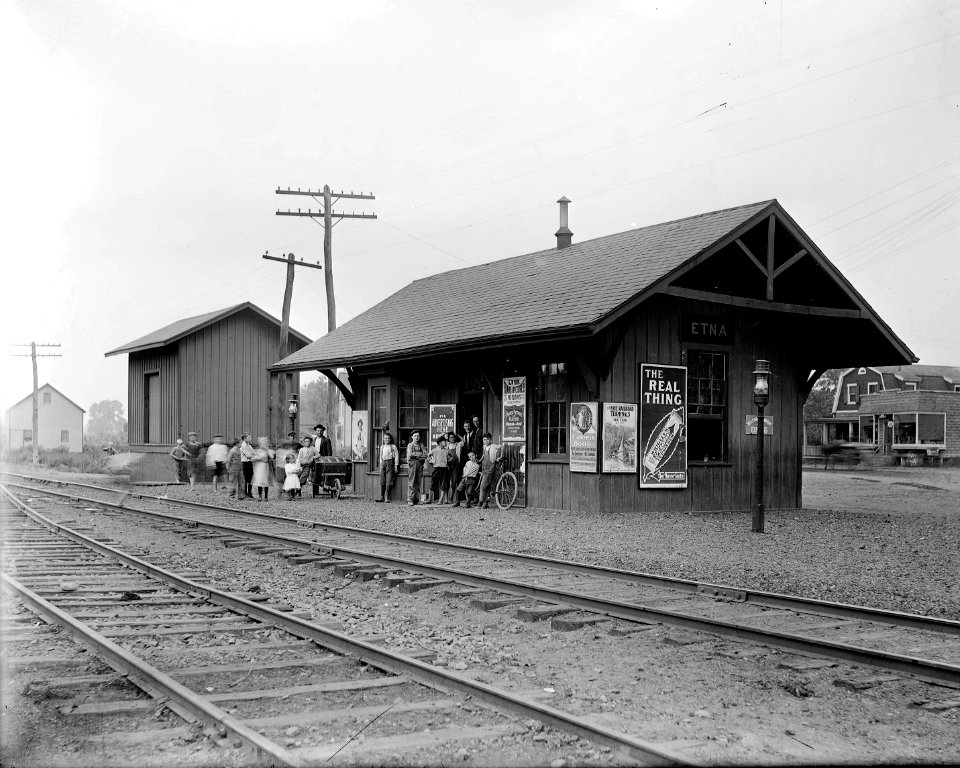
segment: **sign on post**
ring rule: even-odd
[[[653,364],[640,364],[640,449],[642,453],[639,488],[687,488],[686,401],[687,367]]]
[[[745,435],[758,435],[758,416],[746,414],[745,417]],[[764,422],[763,431],[764,435],[773,435],[773,421],[772,417],[764,416]]]
[[[502,418],[502,431],[501,442],[526,442],[526,377],[503,377]]]
[[[579,472],[596,473],[598,464],[598,416],[599,402],[573,402],[571,406],[569,457],[569,468],[571,472]]]

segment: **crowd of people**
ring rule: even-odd
[[[302,488],[312,486],[313,496],[318,496],[321,473],[322,457],[333,455],[332,444],[322,424],[317,424],[311,434],[298,439],[295,432],[289,433],[287,441],[274,449],[268,436],[260,436],[255,442],[249,432],[228,441],[221,435],[214,435],[211,442],[201,443],[196,432],[189,432],[186,440],[179,439],[170,453],[179,481],[189,484],[192,489],[209,473],[213,490],[218,491],[222,483],[230,498],[244,499],[252,498],[255,487],[257,500],[268,500],[271,486],[276,486],[291,499],[302,497]]]
[[[438,437],[436,447],[431,449],[423,443],[419,431],[412,432],[406,448],[406,461],[408,469],[408,487],[407,504],[412,507],[420,502],[420,491],[425,465],[431,464],[430,491],[427,503],[448,504],[457,507],[464,501],[468,508],[475,504],[487,508],[497,461],[502,457],[502,447],[493,443],[490,432],[481,434],[479,416],[464,420],[462,436],[452,431]],[[399,451],[390,434],[385,432],[380,448],[380,495],[374,500],[380,504],[389,500],[400,463]]]

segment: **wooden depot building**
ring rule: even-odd
[[[201,442],[209,442],[216,433],[228,439],[247,431],[254,436],[267,435],[273,439],[286,432],[287,405],[280,393],[278,377],[267,369],[278,357],[281,322],[248,301],[234,306],[177,321],[110,351],[105,356],[128,354],[128,440],[131,452],[144,454],[143,459],[131,468],[134,481],[176,480],[172,459],[167,455],[179,438],[185,439],[189,431],[197,432]],[[298,351],[311,340],[290,328],[287,348]],[[299,392],[299,375],[295,375],[284,382],[288,392]]]
[[[914,363],[913,354],[774,199],[574,243],[566,219],[568,199],[562,197],[558,247],[419,279],[340,327],[274,364],[273,372],[319,370],[334,380],[353,409],[354,485],[369,498],[379,493],[377,446],[386,430],[398,441],[402,457],[412,429],[433,436],[475,413],[506,451],[521,480],[520,502],[532,507],[590,511],[747,510],[754,504],[757,417],[753,399],[755,361],[769,361],[772,374],[765,416],[764,487],[767,508],[801,507],[802,404],[823,369],[845,366],[852,357],[889,365]],[[404,471],[393,499],[405,498]],[[333,375],[338,367],[347,369],[347,383]]]

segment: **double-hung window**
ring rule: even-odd
[[[429,400],[428,389],[424,386],[398,386],[398,423],[400,459],[402,465],[406,465],[406,447],[411,441],[411,436],[414,431],[420,431],[421,443],[429,446],[430,441],[429,424]]]
[[[387,388],[383,386],[375,386],[370,389],[371,399],[370,417],[372,428],[372,440],[371,453],[374,469],[378,468],[380,464],[380,448],[383,443],[383,436],[389,429],[389,423],[387,399]]]
[[[535,398],[536,428],[536,456],[541,457],[565,457],[567,453],[568,397],[567,366],[563,362],[542,364],[538,370]]]
[[[727,353],[687,350],[688,376],[687,384],[688,450],[688,460],[693,461],[725,461],[728,455],[727,404]]]

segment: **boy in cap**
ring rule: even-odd
[[[438,439],[436,448],[431,451],[428,458],[433,467],[431,478],[431,498],[434,503],[446,504],[449,487],[449,478],[448,467],[449,457],[446,437],[442,434]]]
[[[480,466],[476,460],[476,455],[472,450],[468,454],[468,459],[464,465],[463,470],[463,478],[456,488],[454,507],[460,507],[460,495],[463,494],[466,501],[466,507],[471,508],[480,470]]]
[[[408,506],[413,506],[418,503],[424,462],[428,454],[426,447],[420,441],[420,431],[413,431],[410,436],[411,440],[406,447],[406,458],[408,465]]]

